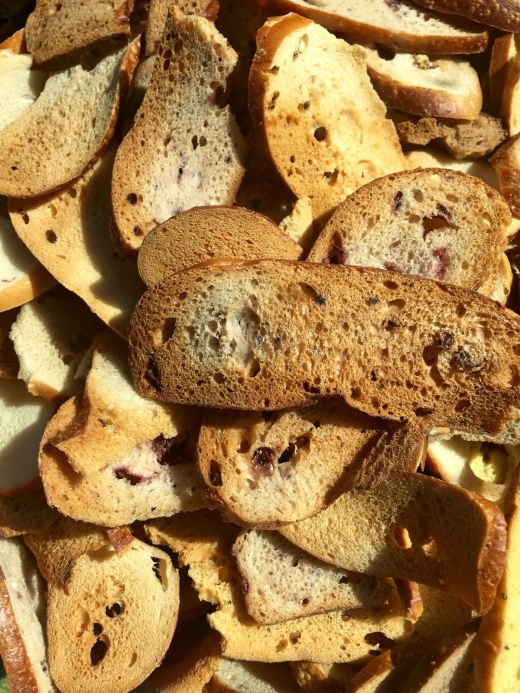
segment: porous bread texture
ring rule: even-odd
[[[232,549],[241,579],[241,586],[247,611],[257,623],[268,625],[282,622],[295,618],[342,609],[346,610],[382,604],[390,592],[383,583],[372,577],[345,571],[322,561],[301,550],[276,532],[254,529],[242,531],[235,542]]]
[[[342,663],[325,664],[316,662],[304,661],[299,662],[291,662],[290,667],[300,687],[309,693],[344,693],[346,686],[357,672],[360,668],[354,664]]]
[[[32,69],[32,58],[28,55],[18,54],[9,49],[2,49],[0,53],[0,92],[2,96],[2,110],[0,116],[0,130],[21,116],[34,102],[38,97],[43,89],[47,76],[46,72],[42,70]]]
[[[396,108],[402,111],[422,116],[447,117],[469,120],[477,118],[482,107],[483,97],[477,72],[468,61],[458,58],[431,58],[423,54],[395,53],[392,57],[370,44],[364,46],[368,73],[379,96],[389,108]]]
[[[227,81],[236,63],[237,55],[210,21],[201,17],[183,15],[178,8],[171,6],[169,12],[165,33],[157,55],[153,73],[141,107],[136,116],[133,127],[125,137],[117,152],[112,181],[112,201],[116,240],[123,254],[135,253],[147,233],[154,227],[180,212],[196,206],[232,204],[244,172],[245,144],[228,105],[221,107],[221,100],[226,90]]]
[[[106,339],[98,344],[93,356],[91,369],[87,377],[81,407],[73,420],[53,438],[48,441],[66,455],[69,462],[75,471],[87,476],[123,459],[137,444],[151,441],[160,436],[167,439],[173,438],[195,424],[200,417],[200,412],[194,408],[153,402],[140,396],[133,388],[127,362],[127,345],[115,336],[107,335]]]
[[[178,573],[167,554],[134,538],[127,550],[118,555],[107,547],[81,556],[75,564],[66,591],[54,583],[49,584],[47,629],[49,642],[48,656],[51,675],[58,688],[73,693],[83,693],[86,689],[94,693],[125,693],[140,684],[161,662],[168,648],[176,626],[179,603],[179,584]]]
[[[350,195],[337,209],[319,236],[307,258],[309,262],[344,264],[389,269],[449,283],[479,291],[487,281],[494,284],[497,267],[508,242],[506,233],[511,221],[511,214],[507,204],[500,194],[472,176],[456,171],[435,168],[406,171],[377,179]],[[466,202],[471,198],[471,208]]]
[[[323,396],[340,395],[353,407],[383,418],[420,420],[425,426],[440,425],[493,436],[502,431],[520,407],[517,379],[517,342],[520,337],[520,318],[477,292],[425,279],[379,269],[297,262],[262,260],[185,270],[148,289],[136,308],[130,327],[130,366],[136,388],[144,396],[208,406],[260,410],[279,409],[307,404]]]
[[[513,689],[518,685],[518,660],[520,649],[520,636],[518,622],[518,612],[520,601],[520,592],[518,580],[518,560],[520,541],[520,467],[518,467],[510,484],[504,505],[508,532],[504,572],[496,592],[496,597],[490,610],[483,619],[475,644],[475,693],[491,693]]]
[[[225,656],[235,659],[272,662],[307,660],[326,662],[343,662],[354,661],[367,656],[373,646],[366,641],[373,641],[369,633],[382,633],[391,640],[399,641],[411,632],[411,624],[388,607],[365,608],[346,613],[341,611],[294,619],[284,623],[267,626],[259,625],[247,614],[241,594],[240,579],[231,556],[231,547],[240,530],[231,524],[222,523],[217,513],[205,510],[187,515],[180,514],[168,520],[155,520],[146,524],[146,532],[152,542],[166,545],[179,554],[180,565],[188,565],[190,575],[201,599],[219,605],[218,610],[208,616],[209,624],[223,635],[222,651]]]
[[[297,199],[290,214],[283,218],[279,225],[280,229],[301,246],[304,252],[304,258],[316,239],[317,233],[314,228],[312,213],[312,200],[308,197]]]
[[[33,492],[24,494],[16,497],[0,496],[0,536],[7,538],[18,536],[37,531],[49,526],[61,517],[57,511],[49,507],[42,489]]]
[[[42,65],[49,69],[56,70],[67,68],[77,63],[89,60],[99,60],[115,50],[119,49],[126,44],[130,34],[130,13],[134,4],[133,0],[115,0],[109,3],[98,0],[90,0],[86,3],[79,3],[75,0],[63,0],[58,5],[50,0],[37,0],[35,9],[28,17],[25,28],[27,47],[29,52],[37,65]]]
[[[58,435],[69,426],[81,408],[81,400],[77,397],[66,402],[48,424],[41,441],[39,463],[39,468],[48,503],[65,515],[75,519],[110,527],[114,527],[157,517],[166,517],[178,512],[196,510],[204,507],[193,454],[198,428],[196,419],[190,429],[169,440],[162,438],[139,443],[121,459],[87,475],[76,473],[69,463],[66,455],[47,441]],[[164,459],[160,458],[161,447],[167,447]],[[88,442],[84,447],[88,455]]]
[[[457,159],[477,159],[485,157],[492,153],[507,137],[507,133],[504,129],[500,120],[485,113],[481,113],[477,119],[468,122],[445,118],[441,120],[432,117],[414,118],[399,116],[396,122],[397,133],[401,143],[404,147],[425,146],[431,142],[440,146],[445,149]]]
[[[63,401],[83,388],[84,380],[77,372],[86,358],[90,360],[96,336],[99,335],[104,326],[82,301],[74,296],[66,297],[44,295],[24,305],[11,329],[10,335],[20,362],[18,378],[24,381],[29,391],[34,395],[38,395],[50,400]]]
[[[250,662],[238,661],[222,658],[218,668],[207,686],[207,693],[256,693],[301,693],[301,689],[292,674],[288,664],[284,663],[273,663],[269,664],[258,662]]]
[[[7,199],[0,196],[0,278],[1,282],[0,295],[0,311],[6,311],[23,304],[51,288],[57,283],[55,279],[28,249],[24,243],[19,239],[11,222],[7,210]]]
[[[29,552],[18,539],[0,539],[0,611],[2,627],[0,629],[0,653],[8,676],[10,691],[30,691],[36,693],[55,693],[56,689],[48,673],[44,628],[45,614],[45,594],[43,581]]]
[[[63,285],[83,299],[96,315],[124,338],[132,311],[145,288],[134,263],[120,260],[114,252],[109,233],[110,207],[110,183],[116,147],[110,147],[95,164],[69,186],[59,192],[32,200],[12,199],[8,202],[11,220],[20,239],[50,272],[45,271],[45,275],[55,277]]]
[[[500,185],[499,180],[492,166],[483,160],[459,160],[447,153],[433,147],[427,147],[420,149],[410,150],[403,152],[408,164],[408,169],[413,170],[417,168],[444,168],[465,173],[480,179],[487,185],[500,192]]]
[[[295,14],[269,20],[257,34],[257,48],[249,78],[249,106],[254,123],[279,173],[297,197],[311,197],[314,218],[327,217],[346,196],[370,180],[392,172],[405,169],[406,165],[393,124],[385,118],[386,108],[373,89],[366,71],[363,49],[336,38],[321,26]],[[334,100],[327,98],[333,92]]]
[[[50,75],[38,100],[15,121],[0,131],[0,194],[12,197],[34,197],[56,189],[81,175],[87,166],[95,161],[111,140],[117,117],[120,94],[120,82],[123,77],[122,65],[125,54],[124,49],[105,58],[89,71],[80,65]]]
[[[349,34],[364,42],[374,42],[389,46],[395,49],[415,53],[449,54],[482,52],[487,45],[488,37],[484,27],[471,22],[433,12],[426,12],[414,3],[404,0],[397,2],[387,2],[383,0],[370,0],[360,3],[345,4],[342,0],[314,0],[311,4],[305,0],[257,0],[258,4],[272,15],[295,12],[307,17],[333,31]]]
[[[515,1],[507,0],[475,0],[417,0],[418,4],[422,5],[428,9],[450,14],[459,15],[488,26],[496,27],[504,31],[513,32],[518,32],[520,29],[520,9]]]
[[[329,505],[342,493],[378,480],[395,467],[414,472],[422,460],[424,445],[424,432],[400,432],[395,424],[371,417],[350,407],[339,398],[329,398],[312,406],[273,413],[223,411],[216,409],[206,410],[198,442],[198,467],[208,506],[220,509],[232,522],[241,526],[271,528],[312,516]]]
[[[170,0],[151,0],[149,8],[145,34],[145,47],[147,56],[157,53],[164,31],[168,14],[168,10],[171,4]],[[177,0],[176,5],[183,14],[201,16],[211,21],[215,20],[219,11],[219,4],[218,0]]]
[[[54,413],[56,406],[42,398],[33,396],[28,392],[24,383],[17,380],[0,379],[0,386],[0,476],[0,495],[19,495],[37,489],[41,484],[38,472],[38,449],[40,440],[47,423]]]
[[[12,309],[4,312],[0,312],[0,378],[17,379],[19,368],[19,363],[18,358],[14,349],[14,345],[9,337],[10,330],[18,314],[18,309]]]
[[[291,260],[299,259],[303,249],[282,232],[274,222],[264,216],[240,207],[216,207],[198,207],[179,214],[153,229],[144,239],[138,255],[138,268],[143,281],[150,286],[178,271],[209,260],[220,258],[242,258],[246,259],[267,258],[283,258]]]
[[[387,575],[442,589],[463,599],[480,613],[484,613],[491,607],[504,562],[506,527],[502,513],[494,503],[458,487],[421,474],[394,472],[376,487],[361,493],[346,493],[319,515],[279,529],[280,533],[298,546],[319,558],[349,570],[376,575]]]
[[[514,215],[520,215],[520,132],[513,137],[508,139],[495,153],[489,160],[496,172],[500,182],[500,190],[510,207]]]

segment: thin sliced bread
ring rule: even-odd
[[[0,115],[0,130],[21,116],[34,102],[43,90],[47,75],[44,70],[31,69],[33,63],[31,56],[16,53],[11,50],[0,50],[0,91],[3,95],[2,111]]]
[[[94,162],[111,140],[117,119],[122,84],[133,70],[138,60],[139,46],[134,42],[128,49],[124,49],[105,58],[89,71],[79,65],[62,72],[54,73],[47,81],[44,89],[34,104],[12,123],[0,131],[0,194],[12,197],[33,197],[53,190],[80,176],[88,165]]]
[[[172,276],[149,289],[138,304],[130,325],[130,366],[136,388],[144,396],[207,406],[261,410],[279,409],[307,404],[321,397],[339,394],[351,405],[373,416],[396,419],[420,419],[425,426],[436,425],[494,435],[504,429],[520,408],[517,344],[520,339],[520,319],[515,314],[473,291],[417,277],[376,269],[299,262],[260,260],[192,268]]]
[[[168,520],[154,520],[146,525],[147,534],[154,543],[165,544],[179,555],[180,565],[189,565],[189,573],[201,598],[219,605],[218,610],[208,616],[209,624],[222,634],[222,653],[229,658],[271,662],[307,660],[329,662],[349,662],[366,656],[373,647],[373,638],[364,639],[372,632],[383,633],[385,637],[397,641],[411,632],[411,624],[386,606],[360,609],[346,615],[341,611],[294,619],[284,623],[267,626],[259,625],[248,615],[241,595],[240,580],[232,559],[231,549],[239,530],[231,524],[223,523],[215,512],[205,510],[187,515],[178,515]]]
[[[517,4],[508,0],[496,2],[492,0],[477,0],[477,2],[470,0],[417,0],[418,4],[422,5],[430,10],[434,10],[452,15],[462,16],[485,25],[495,27],[507,32],[518,32],[520,29],[520,11]]]
[[[49,507],[42,488],[34,492],[15,497],[0,496],[0,536],[7,538],[22,535],[40,530],[51,525],[59,519],[60,515],[56,510]]]
[[[18,309],[11,309],[10,311],[0,312],[0,378],[17,379],[20,365],[12,342],[9,336],[11,328],[18,315]]]
[[[281,231],[276,224],[264,216],[239,207],[215,207],[194,208],[179,214],[152,230],[145,238],[139,252],[138,261],[139,272],[144,282],[149,286],[182,269],[216,258],[238,258],[251,259],[272,257],[298,260],[302,252],[302,248]]]
[[[160,435],[156,439],[137,444],[121,459],[87,475],[75,472],[64,453],[48,442],[67,429],[75,419],[82,407],[81,398],[77,397],[66,402],[50,421],[43,435],[40,448],[39,468],[48,503],[65,515],[75,519],[110,527],[114,527],[157,517],[167,517],[177,512],[197,510],[205,506],[200,492],[194,456],[198,426],[195,418],[191,427],[170,440]],[[84,451],[86,457],[89,453],[89,444],[85,442]],[[136,407],[135,416],[140,411]]]
[[[377,179],[350,195],[336,211],[319,236],[307,259],[311,262],[345,264],[388,269],[446,282],[477,291],[490,280],[494,283],[496,269],[507,244],[507,231],[511,221],[510,209],[500,194],[472,176],[459,172],[436,168],[406,171]],[[467,216],[467,198],[471,198],[474,215]]]
[[[97,162],[78,179],[61,191],[32,200],[10,199],[10,216],[18,235],[23,242],[40,261],[64,286],[81,297],[94,313],[124,338],[132,311],[145,288],[134,263],[121,261],[114,252],[109,233],[110,205],[110,183],[116,147],[110,147]],[[45,276],[51,276],[45,269]]]
[[[0,539],[0,654],[8,676],[9,690],[13,693],[24,691],[35,693],[55,693],[56,689],[49,676],[46,652],[45,633],[45,590],[43,581],[30,554],[21,541],[16,539]]]
[[[396,468],[414,472],[422,461],[425,441],[423,431],[404,431],[402,426],[368,416],[350,407],[336,398],[329,398],[313,406],[267,414],[207,409],[198,441],[198,466],[208,506],[218,508],[233,522],[241,526],[272,528],[312,516],[329,505],[344,491],[375,484],[390,471]]]
[[[296,12],[321,24],[330,30],[355,36],[362,41],[381,43],[395,49],[415,53],[449,54],[482,52],[487,44],[487,33],[483,27],[471,22],[433,12],[427,12],[407,0],[402,0],[398,3],[381,0],[372,0],[348,5],[337,0],[322,0],[319,4],[311,4],[303,0],[257,0],[259,5],[272,15]]]
[[[208,19],[191,15],[185,17],[176,6],[169,10],[164,37],[158,52],[149,86],[132,128],[127,134],[117,152],[112,182],[112,201],[116,240],[123,254],[135,253],[147,233],[154,227],[180,212],[196,206],[232,204],[244,172],[245,145],[230,109],[220,103],[238,56]]]
[[[500,115],[506,129],[511,137],[520,132],[520,117],[518,113],[520,106],[520,54],[516,53],[509,68],[503,92],[500,109]]]
[[[175,630],[179,604],[179,580],[168,554],[135,539],[125,552],[117,554],[108,547],[82,555],[75,564],[66,591],[54,583],[49,584],[47,629],[49,641],[48,653],[50,673],[58,688],[69,693],[83,693],[86,689],[94,693],[126,693],[141,683],[162,661]]]
[[[372,577],[346,571],[324,562],[303,551],[276,532],[261,530],[243,530],[235,542],[232,550],[241,579],[240,583],[247,611],[257,623],[268,625],[315,614],[342,609],[351,610],[367,606],[376,606],[382,604],[388,596],[388,586]]]
[[[346,493],[318,516],[278,529],[286,538],[318,558],[356,572],[402,578],[448,591],[466,601],[480,613],[485,613],[493,603],[496,587],[503,569],[506,537],[505,519],[495,504],[456,486],[419,474],[395,472],[373,489],[359,493]]]
[[[500,182],[500,190],[510,207],[513,214],[520,217],[520,132],[517,135],[507,140],[495,153],[489,160],[496,172]]]
[[[365,183],[382,175],[405,169],[406,165],[393,124],[385,118],[386,108],[377,95],[366,72],[363,50],[335,37],[322,27],[296,14],[268,20],[257,35],[257,49],[249,77],[249,105],[254,124],[281,176],[297,197],[311,197],[314,218],[327,217],[345,197]],[[348,82],[342,78],[346,72],[349,76]],[[327,98],[330,93],[334,93],[334,100]]]
[[[431,58],[426,55],[403,53],[388,54],[370,44],[365,46],[368,73],[379,96],[389,108],[396,108],[402,111],[422,116],[447,117],[469,120],[477,118],[482,107],[483,97],[477,72],[468,61],[457,58],[436,57]]]
[[[496,37],[493,44],[489,69],[489,95],[490,105],[493,109],[491,114],[499,116],[500,112],[502,99],[507,78],[517,52],[518,46],[518,40],[514,33],[508,33],[504,35]]]
[[[145,35],[145,43],[146,55],[150,56],[157,53],[164,31],[169,8],[171,4],[170,0],[152,0],[149,4],[149,9]],[[195,15],[204,17],[212,22],[216,19],[219,9],[219,4],[218,0],[179,0],[174,4],[186,15]]]

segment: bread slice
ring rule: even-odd
[[[50,400],[63,401],[83,388],[84,378],[78,371],[86,362],[88,371],[96,337],[105,329],[103,324],[77,296],[48,296],[44,295],[24,305],[11,329],[10,335],[20,362],[19,379],[23,380],[31,393]]]
[[[168,520],[154,520],[146,525],[147,534],[154,543],[165,544],[178,554],[180,565],[189,565],[189,573],[201,598],[219,605],[218,610],[208,616],[209,624],[222,634],[222,653],[229,658],[271,662],[307,660],[329,662],[349,662],[367,656],[375,641],[368,635],[375,632],[395,641],[402,639],[411,631],[411,623],[386,607],[358,609],[352,617],[341,611],[294,619],[284,623],[267,626],[259,625],[248,615],[241,595],[240,580],[232,559],[231,548],[239,531],[234,525],[222,523],[217,513],[204,510],[184,516],[180,514]]]
[[[311,406],[274,413],[222,411],[213,408],[206,411],[198,442],[198,465],[207,503],[222,510],[228,519],[242,526],[272,528],[312,516],[329,505],[346,490],[359,489],[376,483],[390,471],[396,468],[414,472],[422,461],[424,452],[424,432],[370,417],[348,406],[336,398],[329,398]]]
[[[0,293],[0,312],[7,311],[23,304],[51,288],[57,283],[55,279],[27,248],[17,236],[9,217],[6,198],[0,197],[0,278],[1,282]]]
[[[418,416],[423,423],[491,434],[501,431],[520,407],[520,396],[517,391],[515,342],[520,326],[516,315],[473,291],[420,278],[377,269],[264,260],[185,270],[148,289],[136,308],[130,327],[130,366],[136,388],[144,396],[208,406],[271,410],[306,404],[320,397],[341,394],[349,404],[374,416],[397,419]],[[477,323],[484,332],[473,333]],[[317,335],[313,340],[306,339],[309,333]]]
[[[348,197],[336,211],[321,233],[308,256],[308,261],[374,267],[395,270],[478,290],[489,280],[493,280],[508,239],[506,233],[511,221],[509,209],[501,195],[473,177],[461,172],[436,168],[406,171],[381,178],[368,184]],[[467,198],[472,198],[472,207],[476,214],[470,219],[467,214]]]
[[[492,114],[498,116],[500,114],[502,99],[507,78],[517,52],[517,39],[514,33],[506,33],[508,34],[496,37],[493,44],[489,69],[489,87],[490,105],[493,109]]]
[[[39,443],[47,422],[55,412],[55,405],[42,398],[37,398],[28,393],[25,384],[17,380],[1,379],[0,384],[0,419],[2,423],[0,430],[0,495],[19,495],[38,489],[41,485],[38,470],[38,451]]]
[[[138,267],[141,277],[148,286],[155,284],[173,273],[202,262],[217,258],[242,258],[246,259],[267,258],[283,258],[291,260],[298,260],[303,250],[298,244],[282,233],[275,223],[264,216],[239,207],[215,207],[197,207],[177,215],[152,230],[144,240],[139,252]]]
[[[314,228],[312,213],[312,202],[310,197],[305,197],[297,200],[290,214],[283,218],[279,225],[280,229],[301,246],[304,252],[305,258],[317,238],[317,232]]]
[[[0,312],[0,378],[17,379],[20,364],[9,335],[12,325],[16,319],[18,314],[18,309],[12,309],[4,312]]]
[[[427,147],[420,149],[409,150],[404,153],[410,170],[418,168],[444,168],[465,173],[478,178],[492,188],[500,192],[500,185],[498,177],[492,166],[483,160],[461,160],[456,158],[444,151],[431,147]]]
[[[500,190],[510,207],[513,214],[520,216],[520,132],[517,135],[508,139],[495,153],[488,161],[494,168],[498,176],[500,183]]]
[[[0,539],[0,613],[1,617],[0,636],[0,654],[9,679],[9,690],[13,693],[24,691],[34,691],[34,693],[54,693],[56,689],[49,675],[44,630],[45,612],[45,594],[43,581],[30,554],[19,539]]]
[[[487,33],[483,27],[469,21],[431,12],[426,12],[407,0],[402,1],[397,4],[377,0],[347,5],[336,0],[324,0],[318,5],[308,3],[304,0],[258,0],[258,4],[272,15],[296,12],[321,24],[330,30],[352,35],[363,41],[380,43],[396,49],[416,53],[448,54],[480,52],[485,49],[487,42]]]
[[[147,233],[154,227],[180,212],[196,206],[232,204],[244,172],[245,145],[229,107],[221,103],[226,87],[226,82],[236,63],[237,55],[210,21],[201,17],[183,15],[178,8],[170,9],[164,39],[159,49],[150,83],[133,127],[123,140],[116,157],[112,182],[112,201],[116,238],[123,254],[135,253]]]
[[[48,653],[51,676],[60,690],[75,693],[83,692],[87,689],[93,693],[109,690],[113,693],[125,693],[141,683],[162,661],[175,629],[179,603],[179,588],[178,575],[167,554],[134,538],[128,550],[120,554],[106,548],[82,555],[75,564],[66,590],[51,582],[49,586],[47,630],[49,639]],[[71,660],[77,666],[71,667]]]
[[[406,674],[403,675],[402,669],[395,664],[392,657],[393,652],[390,650],[374,658],[353,677],[345,689],[346,693],[391,693],[392,691],[401,690],[400,685]]]
[[[335,37],[316,23],[295,14],[269,20],[257,34],[257,49],[249,77],[249,105],[254,123],[278,171],[296,196],[311,198],[314,218],[327,217],[345,197],[365,183],[382,175],[405,169],[405,161],[392,123],[385,118],[386,109],[374,90],[366,73],[363,50]],[[349,71],[348,83],[340,79],[344,71]],[[326,97],[331,93],[336,94],[333,102]]]
[[[520,25],[520,11],[515,3],[507,2],[491,2],[488,0],[478,0],[478,2],[471,2],[468,0],[458,0],[456,3],[451,0],[418,0],[418,4],[422,5],[428,9],[461,16],[486,25],[498,28],[504,31],[515,32],[519,31]]]
[[[4,95],[2,111],[0,115],[0,131],[23,114],[34,102],[38,98],[44,87],[47,76],[46,71],[31,68],[33,62],[31,56],[17,53],[9,49],[1,49],[0,54],[0,91]]]
[[[260,693],[301,693],[301,689],[292,674],[288,664],[284,663],[273,664],[239,661],[222,658],[218,668],[206,688],[208,693]]]
[[[477,118],[482,107],[483,97],[477,72],[468,61],[458,58],[430,58],[426,55],[397,52],[393,55],[368,43],[365,47],[368,73],[379,96],[389,108],[394,108],[420,116],[448,117],[469,120]]]
[[[60,516],[57,511],[49,507],[42,489],[16,497],[0,496],[0,536],[7,538],[18,536],[37,531],[49,526],[58,520]]]
[[[101,158],[78,179],[60,192],[31,200],[10,199],[10,216],[18,235],[34,254],[64,286],[82,298],[95,314],[122,336],[126,337],[127,325],[133,310],[145,287],[140,279],[135,263],[121,261],[114,252],[109,233],[110,203],[110,182],[116,147],[111,147]],[[45,269],[45,276],[50,276]]]
[[[120,459],[86,475],[75,472],[64,453],[48,442],[68,428],[78,415],[82,407],[81,398],[77,397],[66,402],[48,424],[43,436],[40,448],[39,468],[48,502],[62,513],[77,520],[113,527],[158,517],[166,517],[178,512],[196,510],[205,506],[200,492],[194,456],[198,425],[195,417],[192,426],[175,437],[167,439],[160,435],[153,440],[139,443]],[[84,442],[85,455],[89,454],[89,444]]]
[[[146,55],[148,56],[157,53],[164,31],[169,8],[171,4],[168,0],[151,0],[149,4],[148,20],[146,25],[145,40]],[[219,4],[218,0],[179,0],[175,4],[183,14],[200,16],[212,21],[216,19],[219,9]]]
[[[517,113],[520,103],[520,55],[517,53],[512,60],[505,83],[500,108],[500,115],[506,129],[511,137],[520,132],[520,118]]]
[[[489,156],[507,137],[507,131],[503,128],[501,120],[482,112],[477,119],[468,122],[445,118],[441,120],[429,117],[414,119],[399,117],[396,123],[397,134],[403,147],[425,146],[430,143],[437,144],[450,153],[457,159],[477,159]]]
[[[17,54],[27,54],[27,49],[25,39],[25,29],[21,28],[13,33],[13,34],[4,40],[1,41],[0,46],[0,50],[8,49]],[[2,27],[2,40],[8,26],[7,21]],[[10,3],[11,6],[14,3]],[[0,14],[2,14],[1,9]]]
[[[504,558],[506,531],[503,515],[495,504],[460,488],[421,474],[395,472],[373,489],[359,494],[346,493],[319,515],[279,529],[280,533],[301,548],[321,559],[347,569],[369,574],[402,578],[445,590],[463,599],[482,614],[492,606],[497,583],[500,579]]]
[[[174,438],[200,419],[200,412],[193,408],[186,408],[149,401],[139,396],[132,386],[127,364],[127,351],[125,343],[114,336],[108,334],[106,339],[98,345],[94,353],[91,370],[87,378],[81,408],[66,428],[62,428],[49,442],[63,452],[76,472],[89,475],[123,459],[140,443],[147,443],[160,436],[164,439]]]
[[[290,662],[291,669],[300,687],[309,693],[344,693],[347,685],[359,669],[359,665],[346,663],[340,664],[327,664],[315,662],[301,661],[301,662]]]
[[[155,54],[141,61],[132,75],[132,81],[129,88],[129,94],[124,109],[124,115],[122,129],[123,135],[126,135],[133,126],[137,112],[141,105],[152,75],[155,62]]]
[[[275,532],[256,530],[242,530],[232,548],[241,580],[241,587],[247,611],[257,623],[268,625],[304,616],[342,609],[348,610],[382,604],[388,595],[388,587],[374,578],[342,570],[309,555]]]

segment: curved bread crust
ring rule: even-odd
[[[442,281],[477,290],[490,280],[493,285],[499,262],[507,244],[507,231],[512,217],[502,196],[482,182],[461,172],[436,168],[406,171],[388,176],[368,184],[348,197],[336,211],[321,233],[308,256],[307,261],[377,267],[394,270]],[[468,216],[467,201],[471,197],[473,212]]]
[[[391,59],[381,57],[375,48],[367,46],[366,51],[368,73],[379,96],[389,108],[396,108],[404,112],[424,116],[448,117],[469,120],[477,118],[482,107],[483,96],[477,72],[467,61],[455,58],[445,58],[431,59],[425,55],[413,55],[405,53],[396,53]]]
[[[241,526],[272,528],[312,516],[329,505],[343,492],[375,483],[394,468],[415,472],[421,461],[424,448],[423,433],[417,432],[405,433],[400,425],[374,418],[348,406],[336,398],[330,398],[312,406],[264,415],[257,412],[239,412],[207,409],[198,441],[198,465],[208,505],[221,509],[232,522]]]
[[[246,259],[267,258],[277,258],[297,260],[302,253],[302,248],[279,229],[275,223],[266,217],[243,208],[235,207],[199,207],[179,214],[152,230],[145,238],[139,251],[138,268],[143,281],[149,286],[158,282],[175,272],[211,259],[222,258],[242,258]]]
[[[420,474],[395,472],[373,489],[359,494],[346,493],[318,516],[279,529],[280,533],[298,546],[319,558],[347,569],[374,575],[390,575],[445,590],[463,599],[480,613],[486,613],[494,602],[496,588],[504,566],[506,526],[502,513],[495,504],[458,487]]]
[[[351,405],[372,415],[399,420],[418,417],[428,425],[440,425],[482,433],[499,432],[520,408],[516,343],[520,340],[520,318],[489,299],[469,290],[399,273],[367,268],[267,260],[231,263],[224,267],[192,268],[171,277],[149,289],[138,304],[130,325],[130,365],[136,389],[144,396],[208,406],[261,410],[280,409],[309,403],[320,397],[341,394]]]
[[[494,168],[500,181],[500,190],[510,207],[514,215],[520,215],[520,133],[508,139],[495,153],[488,161]]]
[[[484,28],[474,23],[431,12],[426,13],[411,2],[405,0],[396,4],[378,0],[360,3],[351,3],[347,9],[345,3],[335,0],[323,0],[320,5],[308,3],[304,0],[257,0],[259,5],[272,15],[296,12],[323,25],[330,30],[352,35],[361,41],[381,43],[395,49],[415,53],[444,54],[471,53],[484,51],[488,41],[488,35]]]
[[[152,0],[149,4],[148,19],[146,24],[145,41],[146,55],[149,56],[156,53],[159,47],[164,30],[167,18],[168,10],[171,4],[170,0]],[[174,4],[186,15],[190,14],[204,17],[210,21],[214,21],[218,14],[219,8],[219,4],[218,0],[179,0]]]
[[[227,81],[237,61],[237,55],[224,38],[206,18],[184,15],[174,6],[169,12],[165,34],[157,55],[151,80],[133,126],[118,149],[112,181],[112,201],[116,240],[123,254],[134,253],[140,247],[143,237],[154,227],[180,212],[195,206],[232,204],[244,172],[245,144],[230,109],[219,102],[227,87]]]
[[[501,29],[510,32],[518,32],[520,28],[520,9],[516,0],[417,0],[418,4],[422,5],[426,8],[461,16],[483,24]]]
[[[517,39],[514,34],[510,33],[495,38],[493,45],[489,70],[489,97],[493,115],[500,115],[502,98],[507,78],[517,52]]]
[[[253,120],[277,169],[286,183],[299,198],[310,196],[315,219],[327,215],[349,194],[368,181],[391,172],[406,169],[406,164],[392,122],[385,118],[386,108],[375,92],[366,73],[363,50],[335,37],[320,26],[296,14],[269,20],[257,33],[257,49],[249,76],[249,105]],[[348,83],[340,76],[348,71]],[[327,97],[331,92],[336,96],[332,101]]]

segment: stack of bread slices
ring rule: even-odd
[[[515,574],[520,548],[520,251],[520,8],[505,0],[481,0],[475,7],[452,0],[367,0],[358,3],[294,0],[139,0],[0,2],[0,446],[0,653],[9,693],[445,693],[500,693],[518,688],[520,588]]]

